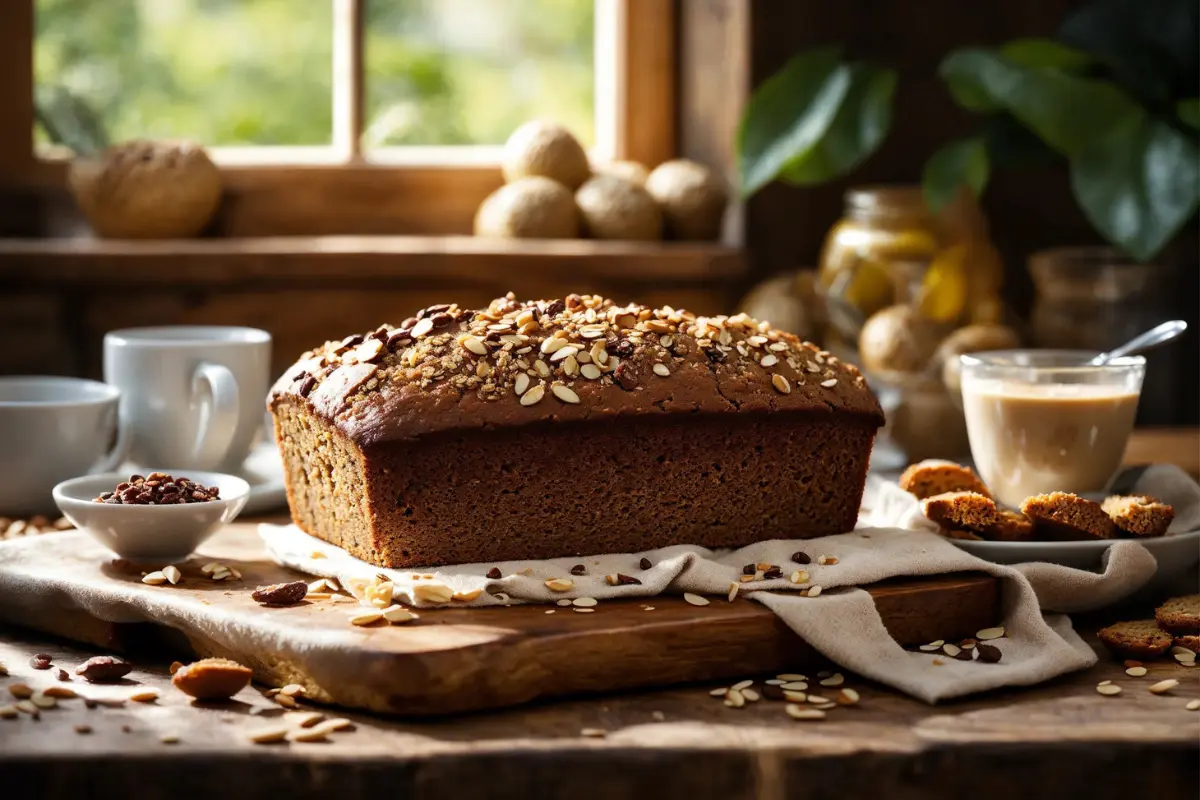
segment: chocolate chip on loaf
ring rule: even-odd
[[[991,495],[983,481],[968,467],[953,462],[936,459],[929,459],[910,465],[901,475],[898,483],[901,488],[922,500],[940,494],[951,492],[971,492],[991,498]]]
[[[1138,620],[1117,623],[1102,629],[1098,633],[1098,637],[1105,646],[1118,656],[1142,659],[1154,658],[1163,655],[1172,645],[1172,635],[1160,629],[1154,620]]]
[[[1116,526],[1098,503],[1064,492],[1055,492],[1026,498],[1021,507],[1022,512],[1032,520],[1039,538],[1058,540],[1079,540],[1110,539],[1116,536]]]
[[[1150,496],[1110,496],[1103,501],[1102,508],[1120,531],[1125,534],[1141,538],[1161,536],[1165,534],[1174,518],[1174,508]]]

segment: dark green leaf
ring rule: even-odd
[[[742,195],[747,197],[776,178],[785,167],[804,158],[830,127],[850,87],[851,69],[840,62],[840,54],[836,48],[823,48],[797,55],[781,70],[761,85],[750,99],[738,136],[739,168]]]
[[[1186,124],[1196,129],[1200,130],[1200,98],[1191,98],[1191,99],[1179,101],[1176,106],[1176,112],[1179,118]]]
[[[981,49],[964,49],[951,54],[942,64],[942,74],[948,76],[968,76],[996,107],[1006,109],[1054,149],[1068,155],[1077,152],[1092,140],[1103,137],[1117,125],[1133,115],[1142,113],[1140,107],[1126,95],[1109,83],[1066,74],[1054,69],[1035,69],[1021,66],[996,53]]]
[[[821,183],[850,172],[875,151],[883,141],[890,127],[892,114],[892,100],[898,78],[894,70],[877,68],[864,64],[856,64],[851,69],[851,82],[850,87],[830,127],[807,154],[787,165],[780,175],[781,179],[796,185],[811,185]]]
[[[974,60],[963,55],[971,51],[956,51],[945,58],[941,63],[938,70],[956,103],[966,110],[983,114],[993,113],[1001,109],[984,82],[978,70],[974,68]]]
[[[1094,54],[1108,66],[1117,80],[1132,94],[1147,104],[1159,105],[1174,97],[1195,96],[1200,90],[1200,36],[1200,5],[1194,0],[1095,0],[1082,5],[1065,18],[1056,37],[1068,44]]]
[[[1047,166],[1061,160],[1062,156],[1050,148],[1036,135],[1007,112],[988,116],[983,123],[982,134],[991,164],[996,170],[1033,168]]]
[[[1195,211],[1200,190],[1200,159],[1194,139],[1176,130],[1166,123],[1142,113],[1125,120],[1105,137],[1090,144],[1071,158],[1071,183],[1075,197],[1094,226],[1109,240],[1143,262],[1154,258]]]
[[[988,180],[990,170],[987,150],[981,137],[974,137],[951,142],[944,146],[927,161],[923,173],[923,185],[926,201],[932,211],[937,213],[956,196],[962,187],[967,186],[976,197],[980,195]]]
[[[1094,63],[1094,58],[1084,52],[1049,39],[1029,38],[1011,41],[1000,48],[1001,54],[1018,65],[1036,68],[1053,68],[1071,72],[1082,71]]]

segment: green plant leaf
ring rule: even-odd
[[[1200,130],[1200,98],[1193,98],[1179,101],[1176,106],[1176,112],[1181,121],[1193,128]]]
[[[822,48],[794,56],[784,68],[761,85],[750,99],[738,134],[739,172],[742,195],[746,198],[775,179],[785,167],[803,159],[829,129],[850,88],[851,68],[840,61],[840,51],[835,48]]]
[[[1200,88],[1200,72],[1195,68],[1200,61],[1200,5],[1194,0],[1094,0],[1082,4],[1065,17],[1056,38],[1093,54],[1108,66],[1116,80],[1146,105],[1163,105],[1173,98],[1194,96]]]
[[[1005,108],[1055,150],[1068,155],[1077,152],[1093,140],[1106,136],[1114,127],[1133,116],[1142,113],[1140,106],[1110,83],[1066,74],[1056,69],[1022,67],[997,53],[981,49],[964,49],[953,53],[944,60],[940,71],[948,80],[969,81],[996,108]]]
[[[1062,156],[1043,142],[1038,136],[1007,112],[990,115],[983,122],[982,133],[991,165],[996,170],[1045,167],[1062,160]]]
[[[1037,68],[1052,68],[1072,72],[1080,72],[1095,63],[1094,58],[1087,53],[1052,40],[1039,38],[1027,38],[1012,41],[1005,44],[1000,48],[1000,53],[1011,61],[1022,66]]]
[[[877,68],[866,64],[852,65],[850,87],[827,131],[806,154],[785,166],[779,177],[789,183],[802,186],[822,183],[850,172],[878,149],[890,128],[892,116],[892,102],[898,77],[894,70]]]
[[[955,197],[963,186],[968,187],[976,197],[980,195],[989,178],[990,166],[987,151],[982,137],[972,137],[951,142],[940,149],[926,162],[923,173],[923,188],[927,204],[935,214]]]
[[[1109,240],[1143,262],[1154,258],[1195,211],[1200,190],[1200,161],[1195,140],[1164,122],[1142,113],[1124,121],[1105,136],[1092,142],[1071,158],[1071,184],[1075,197],[1093,225]]]

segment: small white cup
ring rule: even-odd
[[[66,377],[25,376],[21,377],[0,377],[0,477],[0,515],[30,515],[54,509],[52,490],[58,482],[81,475],[112,470],[125,458],[128,438],[118,432],[118,410],[120,393],[116,388],[94,381]]]
[[[237,472],[253,446],[263,420],[263,410],[269,386],[271,338],[267,332],[252,328],[213,326],[170,326],[119,330],[106,334],[104,342],[104,373],[106,382],[121,389],[121,424],[130,434],[130,457],[137,465],[171,464],[183,469]]]

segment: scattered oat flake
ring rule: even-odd
[[[807,676],[801,674],[789,673],[777,674],[776,678],[781,681],[798,681],[807,680]]]
[[[683,596],[684,600],[688,603],[695,606],[706,606],[710,604],[710,601],[705,597],[691,593],[684,592]]]
[[[1175,679],[1167,679],[1158,682],[1148,687],[1150,692],[1156,694],[1163,694],[1173,689],[1179,685],[1179,681]]]

